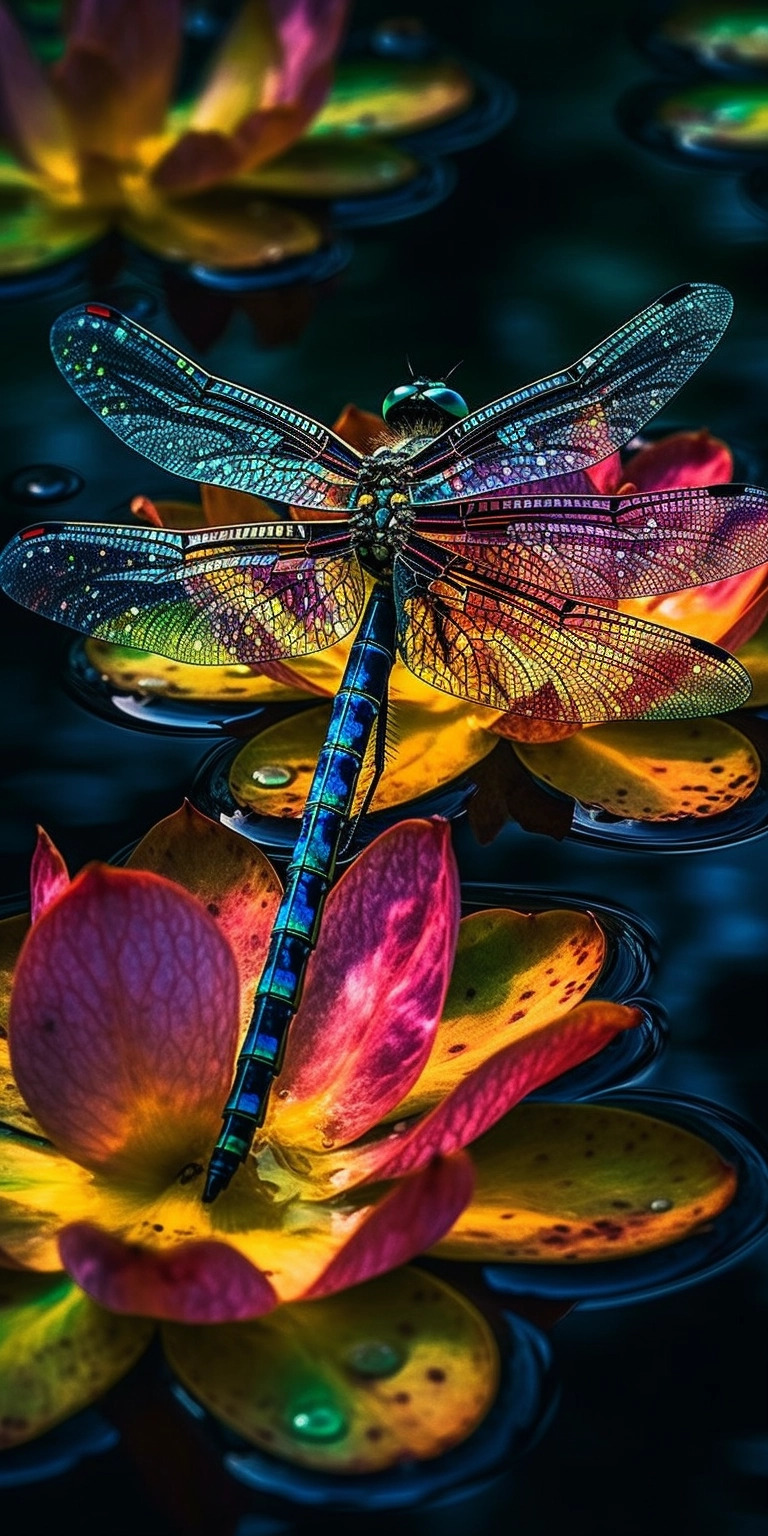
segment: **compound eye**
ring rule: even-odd
[[[455,391],[448,388],[443,384],[437,384],[423,392],[442,412],[452,417],[460,419],[468,415],[468,407],[462,396]]]
[[[413,396],[417,391],[417,386],[414,384],[409,384],[396,387],[387,394],[382,406],[382,415],[385,421],[388,419],[388,415],[395,407]]]

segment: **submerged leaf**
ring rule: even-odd
[[[3,1270],[0,1274],[0,1448],[6,1449],[34,1438],[99,1398],[115,1381],[119,1380],[142,1354],[153,1331],[153,1323],[142,1319],[116,1317],[94,1304],[65,1274],[39,1275]]]
[[[515,749],[522,761],[537,777],[588,805],[597,804],[617,816],[648,821],[669,821],[688,816],[706,817],[718,814],[749,797],[759,781],[760,767],[758,755],[739,730],[719,719],[709,718],[676,722],[618,722],[587,729],[563,742],[530,746],[518,742]]]
[[[520,1106],[472,1146],[477,1178],[474,1196],[447,1238],[435,1250],[441,1257],[499,1262],[561,1262],[610,1260],[677,1242],[712,1220],[729,1204],[736,1190],[735,1170],[705,1141],[674,1124],[620,1108],[578,1103],[557,1104],[529,1103]]]
[[[334,1473],[374,1473],[408,1460],[433,1458],[466,1439],[486,1415],[496,1396],[499,1368],[497,1347],[487,1324],[471,1303],[442,1282],[413,1269],[402,1269],[333,1298],[281,1308],[269,1317],[251,1324],[204,1329],[164,1326],[163,1339],[170,1362],[186,1387],[217,1416],[252,1443],[290,1462]]]

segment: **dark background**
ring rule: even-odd
[[[619,94],[655,72],[633,50],[624,33],[628,8],[613,3],[490,0],[461,7],[424,0],[418,11],[434,31],[468,57],[512,80],[520,94],[517,118],[498,140],[460,156],[458,190],[445,205],[420,220],[357,234],[353,263],[318,299],[305,333],[290,346],[259,347],[243,314],[205,355],[208,367],[331,421],[348,398],[372,410],[403,375],[406,351],[417,368],[439,373],[464,358],[457,384],[474,405],[566,364],[664,290],[689,279],[723,281],[734,293],[737,312],[724,342],[666,417],[669,423],[708,427],[768,458],[768,322],[765,226],[748,211],[733,177],[689,171],[653,159],[625,140],[612,115]],[[765,1250],[733,1271],[680,1294],[613,1311],[572,1313],[554,1333],[563,1396],[555,1425],[508,1485],[419,1519],[377,1518],[370,1529],[515,1531],[530,1536],[561,1530],[585,1536],[644,1536],[647,1530],[754,1536],[764,1530],[768,1443],[765,1408]],[[708,854],[653,856],[592,851],[510,831],[482,851],[461,826],[456,840],[464,874],[602,896],[634,907],[656,926],[663,945],[657,990],[670,1014],[674,1038],[653,1084],[709,1097],[758,1120],[764,1103],[768,910],[762,841]],[[7,893],[24,885],[36,820],[43,821],[73,865],[109,855],[177,805],[205,744],[121,730],[85,713],[66,696],[56,675],[62,638],[4,600],[2,610],[3,767],[0,788],[0,836]],[[101,518],[140,490],[158,494],[169,479],[141,462],[100,427],[58,377],[47,351],[47,328],[58,311],[84,297],[113,296],[79,284],[40,299],[9,302],[0,309],[3,344],[0,479],[26,463],[69,464],[86,478],[83,492],[55,515]],[[0,1498],[0,1511],[34,1531],[50,1519],[76,1518],[83,1532],[143,1530],[149,1536],[177,1529],[119,1452],[59,1482]],[[2,538],[36,515],[6,499],[0,503]],[[184,345],[164,309],[158,290],[151,327]],[[357,4],[356,23],[376,22],[387,13],[382,3]]]

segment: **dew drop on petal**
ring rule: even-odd
[[[650,1200],[649,1209],[655,1213],[661,1213],[672,1209],[673,1203],[670,1199],[661,1197]]]
[[[292,770],[282,765],[266,764],[255,770],[252,774],[252,780],[262,788],[280,788],[290,783],[294,775]]]

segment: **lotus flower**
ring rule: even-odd
[[[164,1322],[166,1346],[185,1379],[228,1420],[242,1424],[242,1380],[266,1347],[280,1352],[310,1314],[340,1327],[334,1295],[395,1270],[426,1248],[475,1259],[607,1259],[667,1244],[711,1219],[733,1196],[734,1173],[705,1143],[673,1126],[605,1106],[528,1104],[508,1113],[522,1097],[594,1053],[639,1017],[636,1008],[591,999],[604,954],[603,933],[590,914],[563,910],[523,916],[500,908],[459,920],[457,874],[445,823],[405,821],[370,845],[333,888],[268,1118],[248,1163],[214,1207],[200,1203],[204,1164],[212,1146],[280,893],[274,870],[255,847],[188,808],[152,829],[123,870],[93,864],[70,882],[61,857],[42,834],[33,864],[31,929],[24,918],[8,919],[0,931],[9,1020],[2,1070],[3,1131],[0,1146],[0,1252],[15,1271],[4,1286],[9,1321],[0,1353],[0,1400],[26,1393],[23,1424],[9,1424],[8,1439],[25,1439],[97,1394],[142,1352],[153,1319]],[[82,1371],[53,1381],[69,1334],[80,1337]],[[36,1375],[20,1371],[33,1339],[48,1386],[34,1408]],[[494,1372],[484,1369],[476,1403],[484,1413]]]
[[[314,250],[322,243],[322,227],[289,201],[387,192],[417,175],[419,163],[389,142],[388,134],[412,132],[459,113],[473,96],[472,82],[459,65],[442,57],[418,65],[380,60],[374,68],[343,66],[334,94],[332,84],[347,11],[347,0],[244,0],[211,63],[207,77],[192,100],[172,100],[182,44],[182,0],[77,0],[69,9],[62,54],[46,75],[6,5],[0,5],[0,191],[5,211],[0,273],[12,274],[46,266],[88,246],[114,228],[163,259],[223,268],[261,268]]]

